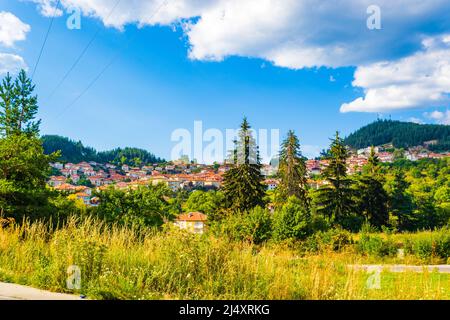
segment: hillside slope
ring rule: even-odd
[[[388,120],[378,120],[357,130],[345,139],[345,143],[350,146],[357,149],[367,147],[372,145],[376,146],[391,143],[397,148],[406,148],[421,145],[428,141],[437,140],[438,144],[429,147],[435,151],[450,151],[450,125],[420,124]]]
[[[98,152],[93,148],[84,146],[80,141],[77,142],[61,136],[55,135],[46,135],[41,138],[43,142],[44,151],[47,155],[61,149],[61,156],[60,161],[78,163],[84,161],[95,161],[101,163],[125,163],[129,165],[152,164],[164,161],[153,154],[145,150],[137,148],[118,148],[113,150]]]

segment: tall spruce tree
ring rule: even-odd
[[[413,216],[413,203],[412,198],[410,194],[408,194],[407,190],[410,185],[405,179],[405,175],[403,171],[398,169],[393,172],[393,180],[388,185],[388,210],[393,216],[397,217],[398,222],[398,229],[401,231],[410,230],[414,230],[415,224],[416,222]]]
[[[225,202],[228,208],[234,211],[247,211],[259,205],[264,206],[265,187],[262,183],[263,178],[261,174],[261,163],[257,146],[250,130],[251,128],[246,118],[244,118],[239,131],[238,138],[235,142],[235,148],[233,154],[233,166],[224,176],[223,187],[223,191],[225,198]]]
[[[300,145],[298,137],[295,135],[294,131],[290,130],[287,135],[287,137],[283,142],[281,147],[279,169],[279,174],[281,181],[278,189],[280,198],[286,200],[290,197],[293,196],[297,197],[301,202],[306,210],[309,206],[307,191],[307,173],[305,160],[302,155],[300,149]]]
[[[35,86],[33,85],[31,80],[27,77],[26,72],[22,70],[13,83],[11,76],[8,73],[0,85],[0,134],[3,136],[9,136],[13,134],[17,134],[24,133],[28,135],[37,135],[39,131],[40,120],[34,121],[36,115],[38,110],[37,100],[37,96],[33,94]]]
[[[378,228],[387,225],[389,221],[389,217],[387,205],[388,201],[388,196],[383,186],[383,177],[380,172],[380,161],[372,146],[364,174],[359,179],[359,186],[358,190],[359,194],[359,210],[372,225]]]
[[[352,186],[352,180],[349,179],[347,175],[347,164],[348,152],[337,131],[335,137],[332,141],[329,152],[329,156],[327,159],[329,162],[323,174],[328,183],[328,184],[319,189],[318,198],[318,212],[329,218],[332,221],[338,224],[343,224],[345,219],[355,211],[355,203],[353,199],[354,193]]]
[[[13,85],[12,79],[9,74],[4,78],[0,85],[0,217],[12,217],[20,222],[24,217],[31,218],[43,218],[51,214],[48,200],[49,193],[46,187],[46,180],[50,170],[49,162],[56,160],[59,154],[45,155],[42,146],[42,142],[38,136],[39,128],[39,121],[33,121],[37,110],[37,98],[33,94],[34,87],[24,71],[21,71]]]

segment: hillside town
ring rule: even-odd
[[[87,206],[94,206],[98,205],[98,199],[93,194],[94,189],[103,190],[111,186],[121,189],[135,188],[139,186],[164,184],[174,191],[183,189],[188,191],[197,190],[218,190],[221,186],[224,173],[231,167],[227,163],[222,164],[210,165],[191,163],[185,160],[179,160],[161,164],[162,163],[133,167],[126,164],[118,165],[109,163],[103,164],[95,162],[68,163],[56,162],[50,164],[55,174],[49,178],[48,184],[56,190],[70,194],[73,194]],[[320,175],[328,165],[328,160],[310,159],[305,162],[309,179],[308,183],[311,189],[317,189],[326,184],[325,180],[320,179]],[[354,174],[360,171],[367,162],[371,147],[358,150],[350,150],[350,156],[348,160],[348,174]],[[426,158],[439,159],[450,156],[450,153],[433,153],[422,147],[413,147],[401,152],[401,157],[411,161],[415,161]],[[275,190],[280,182],[276,177],[277,169],[274,165],[263,164],[261,172],[268,190]],[[374,147],[375,151],[381,162],[386,163],[392,162],[398,157],[399,150],[394,150],[392,145]]]

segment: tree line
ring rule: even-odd
[[[224,174],[223,187],[218,191],[174,192],[166,186],[144,186],[130,190],[117,190],[112,187],[95,193],[101,205],[89,209],[75,199],[53,191],[45,185],[50,170],[49,163],[58,160],[60,152],[45,153],[39,134],[39,120],[35,120],[38,107],[33,85],[23,70],[14,81],[8,74],[3,80],[0,89],[0,218],[12,218],[20,222],[23,218],[34,219],[48,218],[57,223],[71,214],[96,216],[108,222],[144,227],[159,227],[183,211],[201,211],[208,215],[211,231],[254,242],[269,240],[302,239],[316,232],[332,228],[341,228],[358,232],[365,224],[379,230],[406,231],[437,228],[448,224],[450,215],[450,159],[413,161],[400,160],[390,164],[381,164],[372,147],[367,163],[358,174],[349,175],[347,166],[348,148],[338,132],[331,140],[326,159],[328,164],[319,178],[325,182],[317,189],[310,187],[305,158],[302,154],[299,139],[294,131],[289,131],[281,146],[278,175],[280,185],[273,191],[267,191],[261,171],[262,166],[258,148],[247,119],[243,120],[228,161],[231,168]]]
[[[222,230],[241,230],[244,238],[249,236],[243,230],[271,230],[272,237],[279,238],[295,235],[302,237],[324,228],[342,228],[352,231],[359,231],[365,225],[377,230],[408,231],[437,228],[448,224],[450,216],[450,159],[436,160],[425,159],[417,162],[401,160],[391,164],[382,164],[372,147],[367,163],[357,174],[349,175],[347,160],[349,156],[349,149],[337,131],[332,139],[326,157],[327,165],[319,178],[324,184],[317,190],[309,186],[305,160],[302,155],[298,137],[293,131],[289,131],[281,147],[278,176],[280,183],[274,192],[266,192],[263,186],[257,145],[252,143],[250,126],[245,118],[241,127],[234,154],[238,156],[240,147],[244,156],[240,162],[235,155],[233,166],[225,175],[222,190],[224,201],[213,210],[222,214],[213,213],[212,219],[220,221]],[[256,155],[256,162],[251,162],[250,154]],[[234,225],[236,228],[227,229],[225,225]],[[245,224],[251,227],[244,228]]]
[[[76,163],[85,161],[87,162],[92,161],[100,163],[111,163],[119,165],[127,164],[133,166],[138,166],[163,162],[164,160],[147,151],[142,149],[129,147],[121,148],[105,151],[96,151],[93,147],[84,146],[81,141],[76,142],[67,138],[56,135],[44,135],[42,137],[44,152],[47,154],[51,154],[57,151],[61,153],[60,161]]]
[[[378,120],[370,124],[361,128],[348,136],[345,140],[345,144],[357,149],[392,143],[395,148],[406,148],[423,145],[426,141],[438,140],[436,145],[431,145],[429,149],[436,151],[450,151],[450,126],[446,125],[424,124],[419,124],[408,122],[404,122],[388,120]]]

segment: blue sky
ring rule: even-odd
[[[316,27],[328,16],[316,16],[318,21],[303,19],[304,25],[282,25],[280,21],[292,21],[308,12],[303,8],[288,8],[289,17],[284,17],[286,8],[279,8],[281,17],[265,18],[263,14],[241,21],[235,3],[224,8],[210,0],[209,7],[203,8],[194,0],[176,9],[180,11],[157,15],[144,4],[140,11],[127,11],[127,4],[120,4],[116,11],[122,15],[113,21],[107,20],[109,11],[100,6],[112,7],[116,0],[95,0],[88,2],[79,0],[82,11],[81,30],[70,30],[66,27],[67,13],[62,10],[55,19],[34,78],[39,99],[42,134],[64,135],[100,150],[129,146],[145,148],[162,157],[169,158],[172,147],[171,133],[178,128],[193,130],[194,121],[203,121],[204,128],[236,128],[245,114],[254,128],[280,129],[283,136],[288,129],[294,129],[299,136],[306,155],[313,156],[328,145],[328,139],[338,129],[345,135],[381,116],[394,119],[446,124],[449,118],[448,105],[450,79],[444,77],[449,68],[449,21],[438,14],[446,6],[445,2],[435,1],[435,5],[423,9],[424,17],[413,10],[414,22],[400,8],[387,8],[382,30],[368,30],[366,26],[367,13],[363,10],[355,19],[340,15],[328,26]],[[12,14],[30,29],[21,34],[0,35],[0,70],[14,71],[17,66],[1,61],[3,53],[22,58],[22,64],[31,71],[34,66],[53,12],[54,0],[0,0],[0,12]],[[100,33],[80,62],[54,95],[50,97],[57,84],[98,29]],[[86,93],[72,105],[74,100],[116,55],[114,62]],[[233,27],[225,26],[219,30],[214,19],[216,10],[226,13],[221,21],[230,19]],[[63,10],[77,0],[61,1]],[[299,16],[291,16],[290,11],[296,11]],[[404,15],[394,19],[396,13]],[[97,1],[100,5],[91,7]]]

